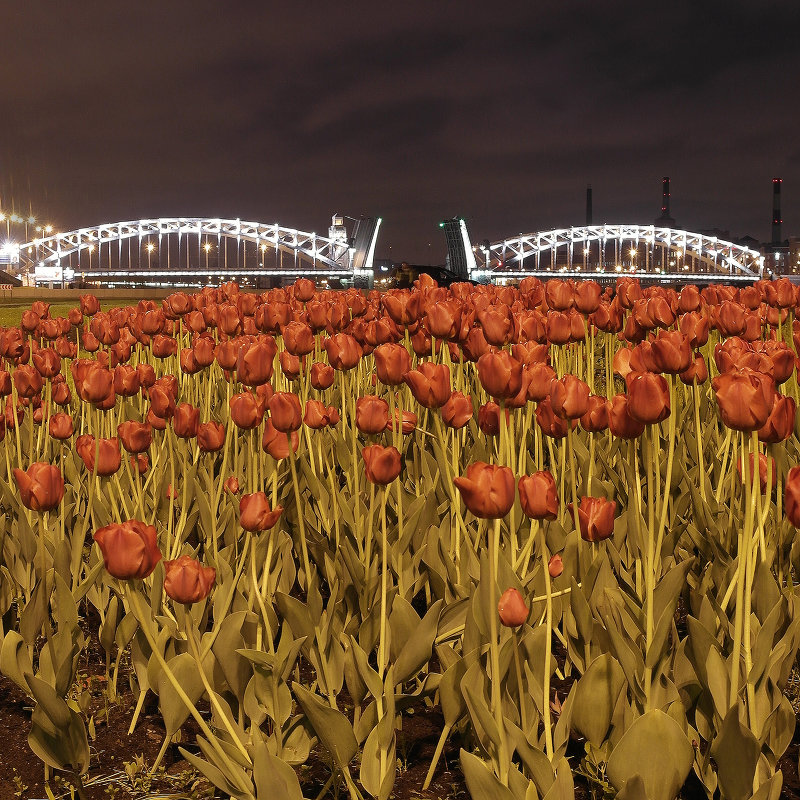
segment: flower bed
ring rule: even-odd
[[[156,697],[165,735],[146,769],[159,771],[179,735],[179,754],[221,794],[237,798],[308,797],[302,766],[313,763],[318,779],[312,795],[388,798],[397,787],[408,791],[408,731],[420,717],[440,723],[432,753],[410,770],[424,792],[443,770],[442,751],[457,752],[460,772],[472,797],[569,799],[587,787],[623,797],[668,800],[691,788],[727,798],[778,798],[785,777],[778,766],[792,740],[796,717],[786,691],[800,642],[796,573],[800,566],[800,474],[797,432],[797,290],[787,279],[737,288],[643,289],[631,278],[604,292],[595,282],[522,280],[519,287],[438,286],[423,277],[411,292],[318,291],[309,279],[259,296],[231,285],[104,312],[90,294],[61,318],[39,300],[0,335],[0,394],[5,397],[0,582],[0,671],[31,703],[29,746],[49,771],[65,771],[84,797],[91,760],[88,702],[77,672],[94,635],[104,656],[98,681],[110,703],[131,684],[135,704],[127,727],[133,735]]]

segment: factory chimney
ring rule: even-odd
[[[772,229],[772,244],[779,244],[782,240],[782,228],[781,205],[781,191],[782,179],[776,177],[773,181],[773,206]]]
[[[664,177],[662,181],[662,194],[661,215],[655,221],[655,225],[663,227],[672,228],[676,226],[675,220],[670,216],[670,177]]]
[[[586,191],[586,226],[592,225],[592,185],[588,183]]]

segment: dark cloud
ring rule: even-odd
[[[332,212],[383,215],[382,255],[441,262],[445,248],[435,222],[454,213],[466,216],[475,240],[583,221],[584,185],[593,183],[596,220],[650,222],[657,215],[661,175],[673,178],[673,214],[687,228],[715,226],[764,238],[769,234],[771,177],[784,177],[786,233],[798,232],[800,221],[793,200],[800,177],[796,132],[800,115],[792,90],[800,69],[800,7],[791,2],[691,2],[643,5],[624,2],[539,4],[518,2],[364,3],[155,2],[122,4],[77,0],[68,4],[20,4],[6,14],[0,75],[4,116],[0,129],[0,201],[47,213],[61,228],[141,216],[195,214],[240,216],[324,231]]]

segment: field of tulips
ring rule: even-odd
[[[413,290],[322,292],[308,279],[257,296],[231,285],[105,311],[91,294],[60,318],[41,300],[23,313],[19,326],[0,329],[2,517],[0,521],[0,674],[24,694],[31,709],[28,747],[43,763],[44,780],[70,779],[73,797],[95,797],[85,777],[96,768],[96,726],[78,670],[94,657],[108,705],[132,689],[125,727],[134,733],[146,707],[158,703],[164,742],[146,769],[155,772],[173,748],[224,797],[248,800],[396,797],[398,778],[421,753],[404,745],[404,730],[425,712],[438,722],[417,784],[402,797],[447,797],[442,771],[455,769],[473,800],[568,800],[576,796],[652,800],[686,797],[775,800],[787,793],[778,764],[792,742],[797,717],[787,692],[799,647],[800,481],[797,288],[785,279],[740,289],[724,286],[644,289],[630,277],[605,290],[593,282],[522,280],[518,288],[456,284],[445,290],[423,276]]]

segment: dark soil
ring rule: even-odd
[[[151,780],[146,775],[162,744],[164,731],[155,696],[149,694],[136,728],[131,736],[127,735],[136,700],[127,686],[127,676],[121,674],[118,682],[119,702],[107,707],[104,698],[104,655],[96,636],[90,633],[89,645],[81,662],[80,677],[89,682],[93,698],[88,713],[95,719],[95,739],[90,738],[91,764],[88,776],[83,777],[85,800],[141,800],[153,796],[177,798],[209,798],[221,796],[182,759],[179,745],[195,753],[196,724],[190,719],[181,731],[182,745],[171,744],[155,777]],[[447,742],[431,787],[425,793],[421,789],[444,721],[439,710],[428,708],[421,702],[403,716],[402,729],[397,732],[398,771],[392,796],[398,800],[467,800],[469,796],[458,763],[460,747],[471,745],[454,734]],[[9,680],[0,675],[0,800],[45,798],[43,765],[27,745],[31,708],[27,696]],[[325,755],[318,750],[298,772],[305,798],[316,798],[331,774]],[[800,800],[800,781],[798,777],[798,754],[800,750],[800,726],[779,765],[785,778],[781,797]],[[592,786],[580,775],[575,775],[576,800],[603,797],[601,786]],[[50,774],[50,788],[56,798],[69,797],[70,774]],[[706,800],[704,790],[692,773],[682,792],[683,800]],[[575,768],[583,756],[583,743],[574,739],[566,754]],[[563,701],[572,683],[572,679],[553,682],[554,696]],[[339,698],[341,708],[352,718],[349,698],[344,690]],[[303,681],[314,679],[306,664],[300,666]],[[556,640],[553,653],[562,664],[564,651]],[[90,610],[87,631],[97,630]],[[350,770],[357,779],[358,768],[355,764]],[[338,797],[348,796],[342,786]],[[201,714],[209,713],[201,705]]]

